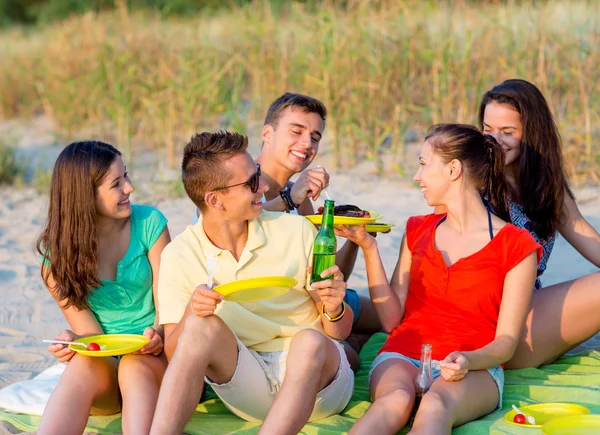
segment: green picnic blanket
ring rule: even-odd
[[[508,434],[539,435],[541,431],[533,428],[529,429],[515,427],[504,422],[503,417],[513,403],[518,406],[543,402],[569,402],[581,404],[588,407],[592,413],[600,414],[600,352],[588,351],[576,355],[564,356],[555,363],[538,369],[525,369],[506,372],[506,376],[502,409],[476,421],[464,425],[453,430],[453,435]],[[355,390],[352,400],[341,414],[306,425],[300,433],[308,435],[333,435],[347,433],[354,423],[369,408],[368,377],[369,367],[386,338],[385,334],[380,333],[374,335],[361,351],[361,367],[355,378]],[[259,424],[246,422],[232,414],[211,391],[208,399],[198,405],[195,413],[184,429],[186,433],[196,435],[257,434]],[[121,424],[120,414],[110,416],[89,418],[87,431],[105,434],[120,434]],[[8,413],[0,410],[0,421],[7,421],[23,431],[35,431],[39,424],[41,417],[29,415]],[[406,433],[408,429],[404,429],[401,434]]]

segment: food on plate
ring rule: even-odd
[[[91,351],[99,351],[101,348],[97,343],[93,342],[87,345],[86,350]]]
[[[334,215],[337,216],[352,217],[363,218],[367,218],[372,217],[368,211],[360,209],[360,208],[354,205],[348,204],[343,205],[339,205],[334,207]],[[317,214],[322,214],[324,209],[322,206],[317,209]]]
[[[514,417],[513,421],[518,424],[526,424],[526,417],[522,414],[516,414]]]

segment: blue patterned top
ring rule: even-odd
[[[537,278],[535,284],[535,289],[540,289],[542,285],[539,277],[543,274],[545,270],[556,239],[556,232],[546,239],[541,239],[533,230],[531,222],[527,215],[525,214],[524,207],[517,203],[509,199],[508,206],[511,223],[520,228],[526,229],[543,248],[543,254],[537,269]]]

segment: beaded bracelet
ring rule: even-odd
[[[279,192],[280,197],[281,197],[289,211],[296,209],[300,206],[295,204],[294,203],[291,196],[291,190],[288,186],[286,188]]]

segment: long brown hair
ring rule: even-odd
[[[505,156],[502,148],[492,136],[482,134],[475,126],[459,124],[439,124],[431,127],[428,131],[425,140],[429,142],[434,152],[446,163],[455,159],[461,162],[466,176],[479,191],[482,196],[486,198],[494,205],[495,211],[501,218],[508,221],[509,217],[507,204],[508,196],[508,188],[504,173]]]
[[[42,265],[41,272],[43,280],[58,301],[64,301],[64,307],[74,306],[80,310],[88,307],[87,298],[90,291],[101,284],[98,275],[98,247],[96,222],[97,216],[95,204],[97,189],[108,172],[112,164],[121,153],[111,145],[95,141],[84,141],[70,144],[59,155],[54,166],[51,182],[48,215],[44,228],[36,244],[37,250],[42,257]],[[52,289],[49,283],[50,274],[56,283]]]
[[[482,130],[486,105],[492,102],[509,105],[519,112],[523,128],[521,142],[518,177],[517,200],[522,203],[525,213],[531,221],[533,230],[541,239],[545,239],[554,233],[563,217],[562,213],[565,191],[572,196],[563,162],[561,137],[551,112],[543,95],[536,86],[524,80],[512,79],[504,82],[488,91],[483,97],[479,107],[479,123]]]

